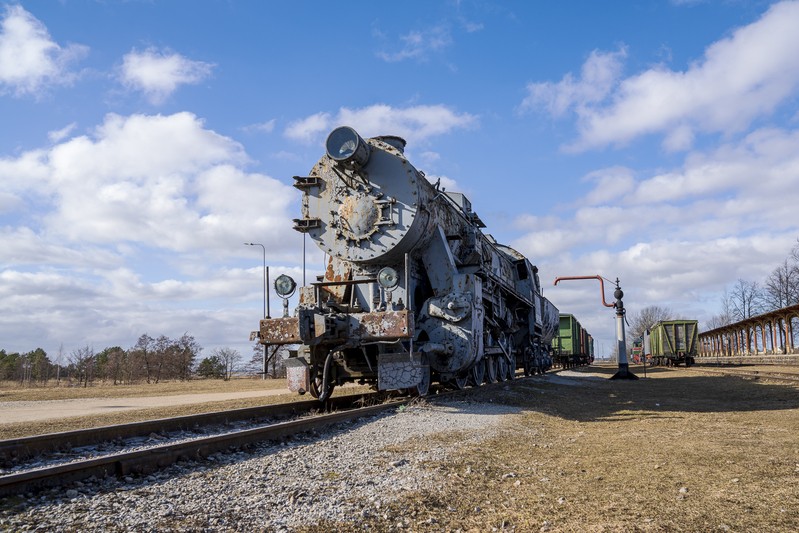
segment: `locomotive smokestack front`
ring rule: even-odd
[[[376,138],[366,142],[351,127],[336,128],[328,137],[326,143],[327,154],[312,169],[310,178],[295,178],[296,185],[304,191],[301,219],[295,220],[295,229],[306,232],[326,254],[348,261],[360,263],[384,263],[401,260],[403,255],[419,246],[430,221],[429,213],[418,207],[429,204],[434,189],[427,181],[405,158],[402,148],[404,141],[398,138]]]

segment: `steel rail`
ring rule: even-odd
[[[795,374],[775,372],[766,372],[750,370],[717,369],[699,368],[692,366],[688,370],[707,373],[716,374],[724,376],[759,379],[766,379],[790,383],[799,384],[799,374]]]
[[[4,440],[0,441],[0,465],[8,465],[46,453],[71,448],[100,444],[100,443],[179,431],[192,430],[202,426],[226,424],[261,418],[275,418],[287,416],[296,416],[316,410],[329,410],[350,408],[354,402],[365,402],[374,397],[372,393],[362,395],[352,395],[336,397],[323,404],[315,400],[310,400],[190,415],[78,430]]]
[[[119,453],[102,457],[21,472],[0,477],[0,497],[46,489],[94,477],[99,479],[108,476],[123,476],[131,474],[148,474],[167,467],[181,460],[198,460],[217,452],[260,442],[279,439],[333,424],[373,415],[409,403],[409,398],[388,403],[342,411],[254,428],[230,432],[177,443],[172,443],[141,450]]]

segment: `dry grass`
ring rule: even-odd
[[[585,378],[583,386],[566,386],[534,380],[517,381],[507,389],[474,390],[474,401],[499,401],[520,407],[498,438],[461,447],[456,458],[446,464],[428,464],[442,479],[436,492],[410,493],[378,515],[364,520],[375,531],[407,530],[418,531],[476,531],[507,530],[526,531],[797,531],[799,519],[799,388],[667,369],[648,371],[649,379],[630,382]],[[324,524],[309,530],[321,532],[333,524]],[[605,378],[615,369],[604,369]]]
[[[110,383],[98,383],[85,387],[63,382],[59,385],[52,381],[44,386],[22,386],[17,382],[0,382],[0,401],[33,401],[96,398],[116,398],[177,395],[183,394],[233,392],[259,390],[286,389],[286,382],[282,379],[235,379],[228,381],[213,379],[206,380],[172,381],[153,383],[140,383],[129,385],[114,385]]]
[[[287,390],[285,380],[251,380],[239,379],[225,382],[221,380],[199,380],[187,382],[169,382],[154,384],[120,385],[100,385],[86,388],[78,387],[53,387],[23,388],[16,384],[0,389],[0,402],[56,400],[92,398],[117,398],[236,392],[259,390],[284,390],[285,394],[183,405],[110,412],[102,415],[75,417],[30,422],[0,423],[0,440],[97,427],[108,426],[164,418],[307,400],[311,399],[309,395],[300,396]],[[334,396],[366,393],[369,389],[360,386],[335,389]]]

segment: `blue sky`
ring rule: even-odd
[[[290,228],[299,211],[299,193],[291,186],[293,175],[305,175],[322,154],[325,135],[338,124],[354,126],[364,137],[391,133],[407,139],[410,162],[450,189],[465,193],[495,239],[514,246],[538,264],[547,295],[562,311],[574,313],[595,336],[599,354],[611,351],[614,337],[613,312],[601,306],[598,284],[588,281],[550,285],[555,276],[598,274],[621,281],[629,314],[656,304],[703,322],[719,311],[721,294],[739,278],[761,282],[787,255],[799,235],[799,3],[751,1],[529,2],[457,1],[432,2],[88,1],[38,1],[0,4],[0,348],[24,352],[41,346],[52,356],[81,347],[132,346],[140,335],[194,335],[207,351],[227,345],[249,355],[248,336],[262,313],[262,255],[242,242],[264,243],[272,278],[284,271],[301,280],[302,237]],[[321,271],[321,255],[309,244],[309,276]],[[273,315],[280,301],[272,294]]]

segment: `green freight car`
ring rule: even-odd
[[[593,338],[581,325],[577,319],[571,314],[560,314],[559,319],[559,330],[557,335],[553,338],[552,345],[553,358],[556,363],[559,363],[562,368],[570,368],[576,366],[589,364],[593,359]]]
[[[659,322],[651,329],[649,338],[651,355],[655,365],[677,366],[683,363],[687,366],[693,365],[697,354],[698,344],[698,320],[669,320]]]

